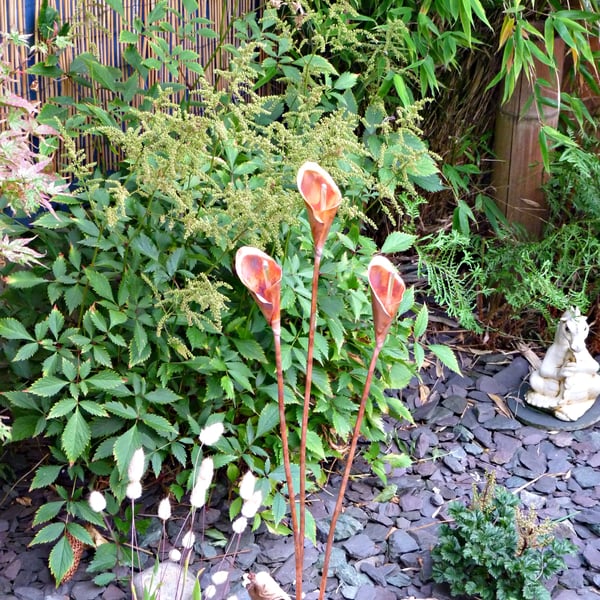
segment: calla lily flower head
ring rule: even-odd
[[[402,279],[393,264],[385,257],[378,255],[371,260],[368,269],[368,279],[371,290],[376,343],[382,345],[400,306],[406,287]]]
[[[320,254],[342,199],[339,189],[328,172],[316,163],[308,161],[299,168],[297,176],[297,187],[305,202],[308,212],[308,216],[315,247],[315,252]]]
[[[275,330],[279,330],[280,322],[280,298],[282,271],[281,267],[274,259],[264,252],[254,247],[245,246],[238,249],[236,254],[235,267],[238,276],[242,282],[248,289],[258,305],[270,326]]]

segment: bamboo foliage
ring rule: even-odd
[[[119,41],[121,32],[125,30],[133,31],[136,20],[146,23],[159,0],[124,0],[124,11],[120,14],[103,0],[50,0],[49,4],[58,11],[62,23],[68,22],[71,26],[73,46],[62,51],[59,60],[59,67],[67,73],[73,61],[84,53],[92,53],[103,65],[120,69],[126,77],[132,74],[121,53],[127,46]],[[197,10],[187,10],[191,2],[183,0],[167,0],[168,11],[162,20],[171,26],[172,32],[164,28],[156,34],[171,51],[178,43],[185,50],[193,50],[200,55],[199,61],[208,80],[219,85],[216,70],[228,68],[228,56],[219,50],[223,44],[234,43],[231,20],[256,9],[257,0],[199,0]],[[60,79],[36,78],[25,73],[26,67],[45,58],[35,51],[28,59],[26,48],[20,47],[9,57],[18,74],[11,91],[32,100],[38,100],[43,103],[52,98],[66,96],[72,97],[75,103],[90,100],[95,104],[106,108],[113,94],[109,90],[99,87],[95,89],[78,85],[73,79],[66,77]],[[193,89],[198,76],[180,64],[176,71],[163,64],[162,68],[150,70],[147,81],[139,84],[149,88],[156,84],[178,83],[186,87],[173,100],[182,101],[187,93]],[[32,23],[26,23],[26,0],[0,0],[0,32],[31,33]],[[113,161],[107,148],[100,150],[102,157],[94,156],[90,138],[80,141],[89,160],[100,159],[108,168]],[[158,58],[156,48],[142,35],[136,47],[142,59]],[[42,0],[30,0],[35,2],[35,21],[38,16]],[[193,23],[194,19],[205,19],[211,22]],[[214,31],[216,36],[207,36],[207,29]],[[185,26],[188,36],[181,35]],[[36,30],[35,42],[39,41]]]

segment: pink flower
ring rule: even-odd
[[[376,343],[381,346],[398,311],[405,289],[405,285],[392,263],[386,258],[382,256],[375,256],[371,261],[368,268],[368,279],[372,295],[372,306],[375,331]]]
[[[249,290],[272,329],[278,329],[280,321],[280,297],[282,269],[269,255],[254,247],[244,246],[239,249],[236,254],[235,268],[238,276],[242,282]]]
[[[342,199],[341,193],[330,175],[315,162],[305,162],[300,168],[297,175],[297,185],[307,207],[310,226],[313,237],[316,252],[320,254]]]

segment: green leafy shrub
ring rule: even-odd
[[[488,474],[484,490],[479,494],[474,487],[471,505],[466,505],[456,502],[451,505],[449,511],[453,524],[441,524],[439,541],[432,551],[434,581],[441,583],[448,583],[453,597],[463,594],[479,597],[483,600],[550,600],[550,594],[542,582],[565,567],[564,555],[576,551],[572,542],[555,538],[552,533],[553,525],[548,522],[538,523],[534,512],[525,513],[520,509],[518,497],[504,488],[496,486],[494,474]]]

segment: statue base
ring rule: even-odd
[[[508,395],[505,399],[507,405],[515,418],[525,424],[550,431],[574,431],[588,428],[600,422],[600,395],[590,409],[581,417],[575,421],[564,421],[555,417],[551,411],[535,407],[526,403],[524,399],[529,389],[529,385],[522,385],[518,391],[513,394]]]

